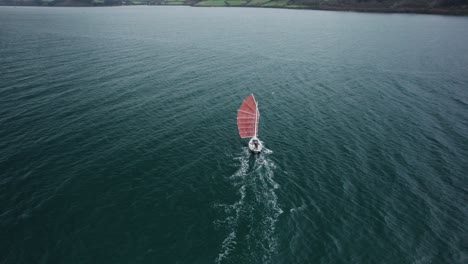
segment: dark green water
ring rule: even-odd
[[[160,7],[79,8],[24,8],[0,7],[0,263],[442,263],[468,263],[468,18],[424,15],[395,15],[267,9]],[[248,153],[245,140],[238,138],[235,112],[249,92],[255,92],[261,114],[259,134],[268,150],[256,158]]]

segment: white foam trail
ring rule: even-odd
[[[272,151],[265,148],[262,154],[253,158],[247,148],[243,148],[243,151],[239,157],[233,158],[240,162],[238,169],[229,179],[234,187],[238,187],[239,200],[230,205],[218,205],[225,209],[225,213],[228,215],[225,220],[216,222],[223,224],[228,232],[227,237],[223,240],[220,252],[215,262],[220,264],[224,262],[236,248],[237,244],[244,243],[248,244],[238,250],[247,250],[250,252],[241,252],[243,256],[249,256],[250,261],[257,259],[261,259],[263,263],[270,263],[277,246],[277,241],[275,233],[275,225],[280,214],[283,212],[278,204],[278,200],[275,190],[280,187],[274,180],[274,174],[276,167],[274,163],[268,156]],[[247,225],[251,227],[248,234],[239,233],[242,225]]]
[[[265,155],[263,155],[257,162],[255,170],[260,172],[258,174],[259,178],[258,181],[259,185],[258,189],[261,193],[261,201],[265,206],[265,214],[262,218],[262,230],[261,232],[265,250],[262,257],[263,263],[269,263],[274,252],[275,252],[277,245],[277,240],[275,234],[275,225],[280,214],[284,212],[282,210],[278,204],[278,199],[275,190],[279,188],[279,184],[274,181],[274,174],[276,167],[275,163]],[[271,150],[265,149],[264,154],[268,154],[273,152]]]
[[[221,251],[215,261],[217,263],[222,263],[223,260],[228,257],[231,252],[235,247],[236,243],[238,219],[239,219],[246,195],[246,186],[242,184],[247,173],[249,168],[248,156],[249,154],[248,149],[244,149],[244,150],[241,156],[234,158],[234,159],[239,161],[240,165],[238,169],[234,174],[229,177],[233,185],[237,186],[241,185],[239,189],[240,199],[232,205],[220,205],[225,208],[225,212],[229,215],[223,222],[226,226],[232,230],[227,237],[222,241]]]
[[[217,262],[215,263],[221,263],[223,259],[225,259],[230,253],[235,246],[236,242],[235,240],[236,238],[236,232],[234,231],[233,230],[223,242],[222,245],[222,251],[224,252],[219,253],[219,254],[215,261]]]

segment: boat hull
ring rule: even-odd
[[[261,153],[263,146],[260,140],[256,137],[252,137],[249,142],[248,145],[250,151],[254,153]],[[258,144],[255,144],[256,143]]]

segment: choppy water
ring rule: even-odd
[[[96,8],[0,8],[0,263],[466,263],[468,259],[468,180],[468,18],[421,15],[396,15],[288,10],[233,8],[143,7]],[[260,135],[268,151],[254,157],[246,150],[246,141],[238,138],[235,120],[237,107],[250,92],[254,92],[261,110]]]

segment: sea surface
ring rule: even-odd
[[[0,7],[0,263],[238,263],[415,263],[468,263],[468,17],[242,8],[138,7],[84,8]],[[266,148],[260,156],[248,153],[247,140],[239,138],[236,123],[237,108],[251,92],[259,102],[260,119],[259,136]]]

